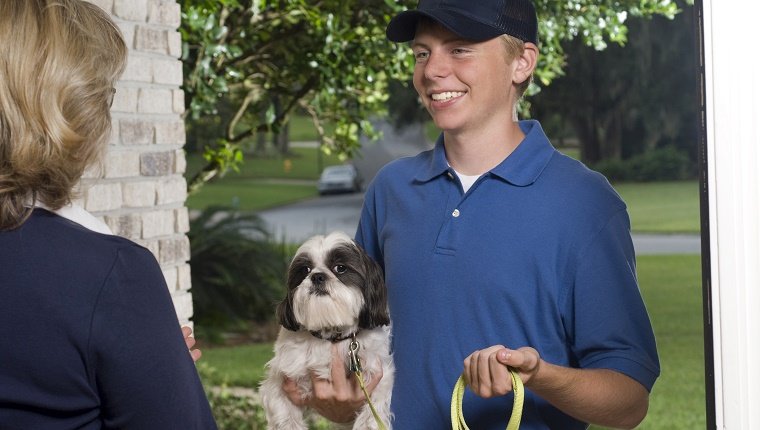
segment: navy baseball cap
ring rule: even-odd
[[[423,16],[439,23],[452,32],[466,39],[476,41],[483,41],[505,34],[512,36],[523,41],[538,44],[537,18],[534,6],[530,0],[419,0],[417,8],[399,13],[389,23],[386,30],[386,37],[393,42],[406,42],[414,39],[418,21]]]

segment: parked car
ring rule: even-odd
[[[348,192],[357,192],[362,190],[363,180],[355,166],[348,164],[346,165],[338,165],[326,167],[321,174],[317,186],[319,194],[322,195],[329,193]]]

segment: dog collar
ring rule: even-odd
[[[335,332],[330,336],[324,336],[322,332],[318,331],[310,331],[309,333],[316,338],[324,340],[328,340],[333,343],[341,342],[341,341],[353,338],[355,338],[357,332],[352,332],[344,335],[341,331]]]

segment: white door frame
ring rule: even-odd
[[[705,174],[700,182],[707,194],[707,205],[702,207],[703,225],[709,225],[709,230],[703,237],[709,240],[709,252],[703,254],[707,274],[704,287],[708,300],[706,309],[707,345],[713,349],[707,351],[708,399],[708,428],[727,429],[760,429],[760,64],[758,50],[760,39],[760,3],[756,0],[698,0],[695,5],[702,18],[702,54],[704,71],[703,120],[705,141],[702,146]]]

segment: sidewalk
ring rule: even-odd
[[[330,196],[311,199],[283,207],[275,208],[258,212],[268,225],[274,236],[295,243],[301,242],[313,234],[324,234],[328,232],[337,230],[342,231],[350,236],[354,235],[358,224],[363,197],[360,193],[354,194]],[[668,254],[699,254],[701,250],[701,237],[696,234],[649,234],[633,233],[632,238],[637,255]]]
[[[637,256],[638,255],[669,254],[701,254],[701,239],[700,235],[694,234],[648,234],[634,233],[632,236]]]

